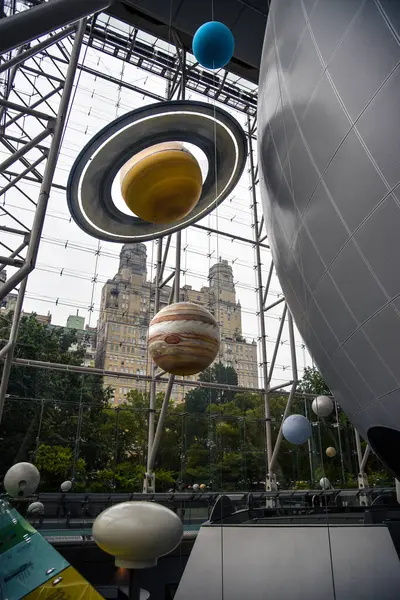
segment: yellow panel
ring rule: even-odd
[[[70,566],[56,575],[46,583],[24,597],[25,600],[103,600],[103,598],[74,568]]]

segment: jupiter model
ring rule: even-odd
[[[211,364],[217,356],[220,342],[220,334],[218,325],[211,313],[202,306],[189,302],[180,302],[167,306],[159,311],[152,320],[149,327],[148,342],[150,354],[156,364],[166,372],[177,375],[191,375],[201,372]]]
[[[258,116],[259,157],[263,206],[276,270],[290,308],[301,334],[337,400],[362,435],[386,464],[400,477],[400,196],[400,2],[385,0],[272,0],[261,64]]]

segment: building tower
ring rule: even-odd
[[[117,274],[104,285],[101,297],[100,317],[98,323],[96,366],[105,370],[118,372],[122,375],[118,378],[105,376],[104,383],[114,388],[114,404],[121,403],[130,389],[137,389],[141,391],[148,389],[145,382],[123,377],[123,373],[128,374],[150,375],[151,365],[147,347],[147,332],[150,319],[153,315],[154,283],[147,280],[147,250],[144,244],[126,244],[122,247]],[[232,269],[227,260],[221,260],[209,270],[209,285],[195,291],[190,285],[183,286],[180,291],[180,300],[198,303],[209,309],[220,323],[221,331],[221,350],[216,360],[235,368],[238,375],[239,384],[248,387],[258,388],[257,348],[255,343],[247,343],[242,336],[241,307],[237,300]],[[160,307],[167,305],[171,287],[166,285],[161,290]],[[175,386],[172,395],[176,402],[182,401],[186,390],[181,386]],[[157,386],[157,391],[164,391],[165,385],[160,382]],[[189,378],[197,381],[197,374]]]

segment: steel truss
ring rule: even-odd
[[[261,215],[257,191],[258,175],[253,146],[256,135],[256,94],[223,76],[206,72],[197,64],[188,65],[185,52],[176,33],[172,31],[175,53],[160,50],[138,38],[138,31],[133,29],[131,35],[114,29],[106,16],[102,14],[89,20],[81,20],[78,25],[69,25],[47,35],[38,42],[25,44],[0,64],[0,74],[6,74],[0,105],[0,141],[7,154],[0,167],[2,180],[0,197],[14,188],[36,207],[32,226],[28,227],[5,207],[0,205],[0,210],[14,223],[14,227],[0,226],[0,232],[7,235],[7,243],[0,241],[5,256],[0,256],[0,272],[6,265],[17,269],[0,289],[0,301],[19,285],[18,294],[9,340],[0,350],[0,357],[4,362],[0,391],[0,423],[12,364],[129,378],[150,382],[147,471],[143,487],[144,493],[155,493],[154,463],[161,437],[173,385],[199,386],[197,382],[167,377],[152,364],[150,376],[137,375],[13,358],[28,275],[35,267],[48,200],[51,188],[66,189],[53,180],[72,96],[74,79],[77,72],[84,71],[156,100],[166,100],[150,91],[117,79],[100,71],[88,67],[78,58],[82,44],[119,59],[165,79],[167,86],[167,99],[184,99],[188,89],[247,115],[247,133],[249,144],[249,164],[253,239],[240,237],[200,225],[196,227],[251,244],[256,252],[255,268],[257,281],[258,313],[260,336],[262,387],[247,390],[261,393],[264,399],[266,443],[266,478],[267,504],[274,505],[277,488],[274,470],[282,439],[282,427],[273,447],[269,396],[278,390],[288,397],[283,419],[289,414],[296,395],[298,376],[293,320],[283,296],[274,302],[267,303],[274,266],[272,262],[265,283],[261,251],[268,248],[264,219]],[[165,279],[164,273],[172,236],[157,241],[156,273],[153,289],[154,313],[160,309],[161,289],[173,278],[169,302],[179,301],[181,266],[181,232],[176,235],[175,271]],[[285,323],[288,329],[291,360],[291,377],[283,385],[271,386],[273,375]],[[270,361],[267,357],[266,314],[279,304],[283,306],[277,338]],[[357,454],[359,461],[359,488],[368,488],[364,470],[370,449],[362,457],[360,439],[356,431]],[[35,100],[29,104],[13,85],[18,73],[35,93]],[[157,387],[160,383],[167,384],[163,404],[156,423],[155,403]],[[41,184],[38,200],[31,198],[20,186],[23,181]],[[245,392],[246,388],[203,383],[203,386]],[[55,68],[51,74],[44,71],[41,60],[44,56]],[[65,41],[72,37],[70,50]]]

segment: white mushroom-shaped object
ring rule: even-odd
[[[69,492],[71,489],[73,484],[72,483],[70,480],[67,480],[63,482],[60,487],[62,492]]]
[[[151,502],[138,502],[130,501],[114,505],[108,508],[99,515],[94,522],[92,530],[94,540],[101,549],[114,556],[116,566],[130,569],[147,568],[155,566],[159,557],[166,555],[178,546],[183,536],[183,525],[179,517],[169,509],[162,505]]]
[[[321,488],[325,490],[329,489],[330,485],[330,482],[328,478],[324,477],[322,479],[321,477],[319,484]]]
[[[27,513],[29,515],[43,515],[44,513],[44,506],[42,502],[37,501],[32,503],[28,506]]]
[[[32,495],[36,490],[40,482],[40,475],[38,469],[33,464],[26,462],[21,462],[12,466],[7,472],[4,478],[4,487],[7,494],[13,498],[23,498]]]

